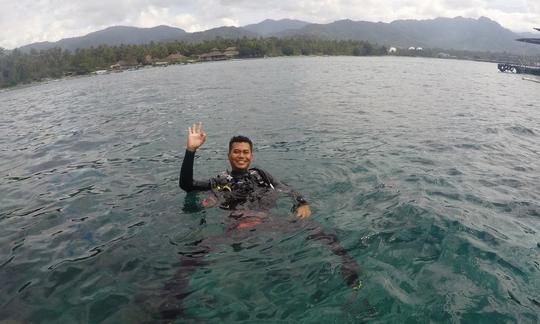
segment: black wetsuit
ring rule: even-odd
[[[292,197],[294,204],[293,209],[303,204],[307,204],[306,200],[300,194],[284,184],[265,171],[260,169],[254,168],[244,171],[223,172],[216,177],[203,181],[194,180],[193,177],[194,152],[187,150],[182,164],[179,181],[179,186],[187,192],[196,191],[211,191],[220,202],[220,208],[231,210],[268,210],[274,206],[279,192],[283,192]]]

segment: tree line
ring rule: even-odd
[[[228,47],[236,47],[240,58],[252,58],[268,56],[317,55],[354,55],[358,56],[375,55],[384,55],[388,52],[385,47],[361,41],[327,40],[308,38],[261,38],[255,39],[243,38],[234,40],[217,38],[216,39],[199,43],[178,42],[160,43],[152,43],[144,45],[136,45],[102,46],[80,49],[73,52],[59,48],[55,48],[38,51],[34,49],[24,52],[18,49],[8,52],[0,48],[0,88],[52,78],[58,78],[68,75],[83,75],[98,70],[107,69],[112,65],[120,61],[127,62],[131,65],[141,65],[147,63],[145,58],[148,54],[153,58],[162,59],[171,54],[179,53],[193,60],[197,60],[199,55],[209,52],[214,48],[222,50]]]
[[[73,52],[57,48],[38,51],[34,49],[27,51],[16,50],[8,51],[0,48],[0,88],[71,75],[83,75],[99,70],[108,69],[114,64],[120,61],[132,66],[148,64],[146,58],[149,54],[153,59],[162,59],[172,54],[180,53],[190,60],[197,61],[199,55],[210,52],[214,47],[222,51],[229,47],[236,47],[239,53],[238,58],[254,58],[268,56],[319,55],[330,55],[376,56],[388,54],[387,47],[363,41],[339,40],[328,40],[317,38],[302,37],[290,38],[255,38],[227,39],[219,38],[199,43],[182,42],[152,43],[141,45],[102,46],[80,49]],[[406,56],[441,57],[441,52],[447,53],[446,57],[485,61],[529,64],[540,61],[540,57],[529,58],[526,62],[523,57],[507,53],[477,52],[434,49],[415,50],[398,49],[392,55]]]

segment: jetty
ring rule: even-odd
[[[499,71],[504,72],[508,72],[520,74],[527,74],[536,75],[540,76],[540,67],[538,67],[523,65],[508,63],[499,63],[498,66]]]
[[[533,66],[520,64],[506,63],[498,63],[498,67],[499,71],[504,72],[508,72],[520,74],[527,74],[536,75],[540,76],[540,66]],[[521,39],[516,39],[516,41],[540,45],[540,38],[519,38]],[[540,31],[540,28],[533,28],[536,30]]]

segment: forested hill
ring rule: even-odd
[[[58,47],[64,50],[74,51],[78,48],[84,48],[97,47],[101,45],[115,46],[123,44],[126,45],[138,45],[147,44],[153,42],[164,42],[173,41],[184,37],[188,35],[185,31],[179,28],[171,27],[162,25],[151,28],[141,28],[125,26],[114,26],[79,37],[66,38],[56,42],[43,42],[26,45],[19,48],[22,51],[28,51],[33,48],[37,50],[43,50]]]
[[[275,36],[279,35],[279,33],[290,30],[297,30],[306,26],[310,24],[310,23],[304,21],[288,19],[277,20],[268,19],[256,24],[247,25],[241,28],[265,37],[271,36]]]
[[[217,37],[227,39],[267,37],[285,38],[290,37],[308,37],[331,40],[346,40],[367,41],[391,47],[399,47],[406,48],[411,47],[436,48],[452,50],[504,52],[529,55],[540,55],[540,47],[514,41],[522,36],[507,29],[491,19],[483,17],[476,19],[457,17],[455,18],[439,18],[428,20],[399,20],[389,23],[343,20],[327,24],[315,24],[291,19],[273,20],[268,19],[257,24],[253,24],[242,27],[220,27],[201,32],[188,33],[181,29],[167,26],[160,26],[152,28],[120,27],[112,27],[83,36],[65,39],[52,43],[47,42],[30,44],[19,48],[23,51],[29,51],[32,47],[38,50],[56,47],[73,51],[77,48],[85,48],[96,47],[100,45],[136,45],[154,42],[185,41],[197,43],[207,41]]]
[[[536,55],[540,53],[540,48],[514,41],[522,36],[503,27],[493,20],[483,17],[476,19],[457,17],[455,18],[440,18],[429,20],[399,20],[388,23],[376,23],[360,21],[342,20],[327,24],[310,24],[298,30],[291,30],[280,33],[281,37],[302,35],[320,37],[327,39],[342,39],[363,40],[391,46],[408,48],[412,46],[416,47],[476,51],[508,52],[512,53]]]

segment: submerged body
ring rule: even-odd
[[[336,234],[326,232],[317,222],[305,219],[311,215],[310,207],[304,197],[263,170],[249,167],[252,159],[252,143],[248,138],[240,136],[231,138],[228,157],[232,168],[232,172],[224,172],[213,178],[203,181],[193,180],[193,166],[196,149],[204,143],[206,137],[201,124],[197,124],[189,129],[188,142],[180,173],[179,186],[188,193],[198,191],[208,192],[208,196],[197,206],[207,208],[216,206],[228,211],[228,227],[226,233],[190,243],[197,250],[187,253],[180,252],[182,264],[178,272],[165,286],[164,301],[159,309],[163,317],[170,319],[183,315],[183,301],[190,293],[187,289],[191,275],[201,267],[205,266],[207,262],[204,257],[220,245],[245,236],[256,235],[257,231],[287,233],[305,230],[308,234],[306,239],[324,243],[333,253],[341,258],[341,272],[345,282],[352,287],[356,287],[359,283],[358,275],[360,270],[356,262],[339,243]],[[298,218],[271,216],[270,209],[276,205],[279,193],[287,193],[293,200],[293,210]]]
[[[179,250],[181,265],[176,273],[165,285],[159,310],[162,318],[170,320],[177,318],[189,317],[191,315],[185,313],[184,300],[194,291],[189,288],[190,279],[194,273],[211,265],[206,256],[211,253],[220,253],[224,247],[237,245],[263,233],[265,237],[271,237],[278,239],[300,233],[305,236],[306,242],[316,242],[324,246],[339,258],[340,268],[340,273],[345,284],[355,290],[362,286],[359,278],[361,270],[356,260],[349,255],[347,250],[340,243],[338,237],[334,232],[323,228],[318,222],[308,219],[303,220],[282,215],[274,215],[267,211],[241,210],[237,210],[226,213],[227,228],[222,234],[208,237],[188,243]],[[365,299],[364,304],[368,306],[368,311],[373,314],[374,311]]]

